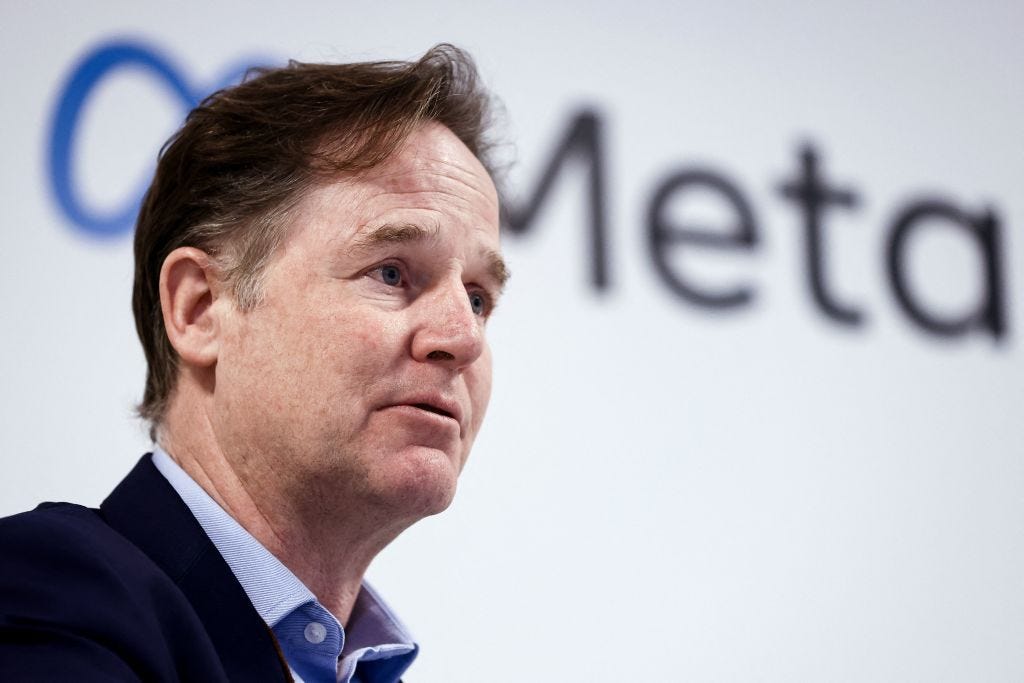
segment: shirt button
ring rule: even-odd
[[[304,637],[309,643],[316,644],[322,643],[326,637],[326,629],[323,624],[316,622],[309,622],[304,629]]]

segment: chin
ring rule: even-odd
[[[456,459],[442,450],[421,446],[410,446],[405,448],[383,473],[376,492],[383,503],[397,514],[420,518],[440,513],[449,507],[455,496],[459,471]]]

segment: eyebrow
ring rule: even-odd
[[[356,250],[369,251],[383,244],[407,243],[421,241],[425,241],[437,236],[440,227],[428,228],[414,224],[386,224],[372,230],[367,234],[357,239],[353,245]]]
[[[385,224],[358,238],[353,244],[353,248],[358,251],[370,251],[382,245],[393,244],[402,244],[425,241],[429,240],[437,236],[440,231],[439,226],[426,227],[415,224]],[[487,264],[488,274],[498,283],[499,289],[503,290],[511,274],[504,260],[498,252],[492,249],[486,249],[483,254]]]

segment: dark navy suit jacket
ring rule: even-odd
[[[273,637],[229,568],[181,499],[146,455],[97,510],[65,503],[44,503],[34,510],[0,520],[0,681],[289,681],[290,675]]]

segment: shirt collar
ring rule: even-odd
[[[269,626],[273,627],[286,615],[302,604],[317,600],[311,591],[285,566],[220,506],[158,445],[153,451],[153,463],[175,489],[190,509],[204,531],[220,552],[260,615]]]
[[[327,610],[320,605],[315,596],[291,571],[209,496],[161,447],[155,446],[152,459],[154,464],[177,492],[225,560],[261,617],[278,635],[289,662],[294,665],[287,641],[297,639],[286,635],[296,622],[305,626],[302,615],[308,612],[328,622],[328,633],[340,635],[335,656],[342,655],[338,668],[338,680],[349,680],[360,660],[379,671],[381,676],[368,672],[373,680],[395,680],[412,662],[419,649],[403,624],[369,584],[364,581],[353,608],[347,632]]]

